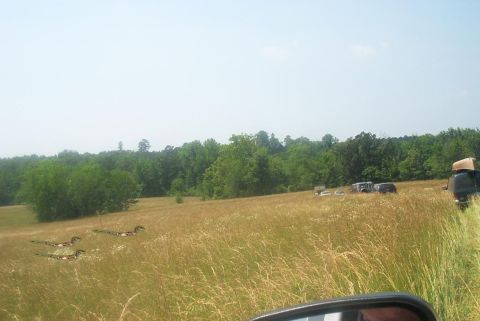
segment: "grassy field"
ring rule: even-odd
[[[0,207],[0,233],[5,230],[11,229],[17,227],[23,226],[27,226],[38,222],[33,212],[28,208],[24,206],[7,206],[5,207]]]
[[[381,291],[407,291],[421,296],[431,303],[443,320],[480,320],[479,286],[480,210],[478,204],[463,212],[457,210],[449,194],[441,190],[442,180],[398,184],[398,195],[355,195],[315,197],[309,192],[220,201],[204,201],[186,197],[184,204],[176,204],[173,198],[142,199],[134,208],[127,212],[54,223],[36,223],[32,213],[23,207],[0,207],[0,320],[244,320],[266,310],[316,299]],[[86,255],[74,261],[61,261],[35,256],[35,253],[72,253],[71,249],[61,250],[28,242],[34,239],[65,241],[76,235],[83,239],[73,248],[86,250]],[[132,230],[135,225],[145,225],[146,231],[134,237],[124,238],[94,233],[92,229]]]

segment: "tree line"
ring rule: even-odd
[[[150,151],[150,143],[145,139],[139,142],[137,151],[123,150],[123,144],[119,143],[118,150],[93,154],[64,151],[53,157],[29,156],[0,159],[0,205],[31,203],[42,221],[103,213],[126,209],[139,197],[174,195],[189,195],[212,199],[252,196],[311,189],[314,185],[343,186],[357,181],[370,180],[375,182],[445,178],[449,175],[452,162],[467,157],[480,155],[480,129],[451,128],[436,135],[430,134],[392,138],[381,138],[371,133],[363,132],[342,142],[330,134],[325,135],[319,142],[303,137],[294,139],[288,136],[282,141],[263,130],[253,135],[244,134],[232,136],[227,144],[219,144],[213,139],[189,142],[180,147],[167,146],[162,151]]]

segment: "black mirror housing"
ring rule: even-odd
[[[436,321],[438,320],[430,305],[419,297],[407,293],[391,292],[373,294],[339,298],[323,301],[318,301],[268,312],[257,316],[249,321],[298,321],[321,320],[356,321]]]

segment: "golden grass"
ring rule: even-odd
[[[398,184],[399,195],[356,195],[315,197],[309,192],[220,201],[203,201],[186,197],[184,204],[176,204],[174,198],[143,199],[128,212],[55,223],[46,223],[0,229],[0,319],[14,320],[245,320],[262,311],[316,299],[380,291],[407,291],[421,296],[431,303],[444,320],[474,320],[480,318],[480,305],[475,301],[480,291],[476,285],[480,281],[478,247],[479,206],[475,206],[464,212],[457,211],[449,194],[442,191],[440,181]],[[38,257],[34,253],[61,253],[70,252],[29,243],[30,239],[69,240],[74,234],[83,238],[76,248],[87,250],[87,255],[74,262],[64,262]],[[148,230],[132,238],[121,238],[93,233],[91,229],[100,228],[130,230],[136,225],[144,225]]]

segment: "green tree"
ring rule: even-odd
[[[44,159],[44,157],[39,157],[35,155],[18,157],[6,159],[0,159],[0,205],[12,205],[22,201],[18,192],[19,192],[24,174],[30,167]]]
[[[317,184],[319,179],[319,168],[316,160],[320,153],[321,146],[318,142],[314,142],[302,137],[302,138],[290,141],[286,149],[284,156],[284,171],[291,189],[296,190],[303,190],[313,188],[313,186]]]
[[[284,151],[285,149],[283,145],[280,142],[275,136],[273,133],[270,135],[269,142],[269,153],[272,154],[278,154]]]
[[[22,198],[32,205],[40,221],[50,221],[96,214],[128,209],[131,204],[135,202],[139,191],[138,185],[130,173],[119,170],[107,171],[97,164],[92,162],[77,166],[69,166],[57,159],[49,159],[32,168],[26,173],[21,192]]]
[[[230,139],[230,145],[222,146],[218,159],[207,170],[204,177],[203,190],[206,197],[221,198],[257,195],[271,193],[274,189],[274,181],[270,167],[271,162],[265,147],[258,147],[255,136],[245,135],[233,135]]]
[[[74,169],[68,178],[68,194],[69,202],[71,205],[69,216],[73,217],[77,217],[95,214],[98,210],[103,212],[107,196],[106,194],[107,172],[101,168],[98,164],[93,163],[89,163]]]
[[[362,132],[354,138],[350,138],[341,144],[336,144],[335,148],[333,149],[336,157],[342,166],[343,176],[347,181],[347,183],[363,180],[369,180],[373,179],[369,176],[373,173],[376,175],[381,172],[381,167],[383,156],[379,151],[380,140],[378,140],[374,134]]]
[[[75,151],[67,150],[65,150],[57,154],[56,159],[69,166],[73,166],[78,165],[88,160],[88,155],[82,155],[79,153]]]
[[[160,155],[156,154],[148,154],[144,157],[138,155],[135,164],[135,168],[134,172],[137,179],[140,183],[142,187],[142,195],[147,197],[165,195],[168,190],[168,186],[162,185],[162,175],[164,174],[164,170],[161,162]]]
[[[151,146],[149,141],[146,139],[142,139],[138,144],[138,151],[142,153],[150,152],[149,151]]]
[[[340,186],[346,183],[342,173],[343,172],[338,160],[332,150],[328,150],[318,156],[318,167],[319,177],[316,183],[328,186]]]
[[[333,147],[333,145],[337,144],[339,142],[337,138],[330,134],[327,134],[323,136],[321,141],[323,145],[326,149],[329,149]]]
[[[184,144],[178,151],[178,157],[180,161],[180,170],[179,177],[183,179],[185,187],[185,192],[191,195],[200,194],[200,189],[204,174],[207,168],[211,166],[218,156],[219,145],[213,140],[208,140],[203,143],[196,141]]]
[[[50,159],[42,162],[28,171],[25,176],[21,191],[21,198],[31,204],[40,221],[50,221],[68,218],[72,211],[72,204],[69,198],[69,168],[64,164],[56,160]]]
[[[131,205],[136,203],[139,196],[141,188],[135,179],[133,174],[119,169],[116,169],[106,173],[105,190],[106,197],[102,209],[105,212],[110,212],[127,210]]]
[[[185,184],[183,179],[179,177],[177,177],[172,181],[170,189],[170,195],[183,195],[185,192]]]
[[[263,131],[259,131],[256,135],[255,133],[255,142],[257,147],[262,147],[268,150],[269,150],[270,146],[270,140],[267,132]]]
[[[424,164],[426,160],[425,155],[420,152],[417,148],[413,147],[408,152],[406,158],[399,163],[399,170],[400,178],[403,180],[420,179],[424,179],[426,175],[425,176],[426,170],[425,172]]]

